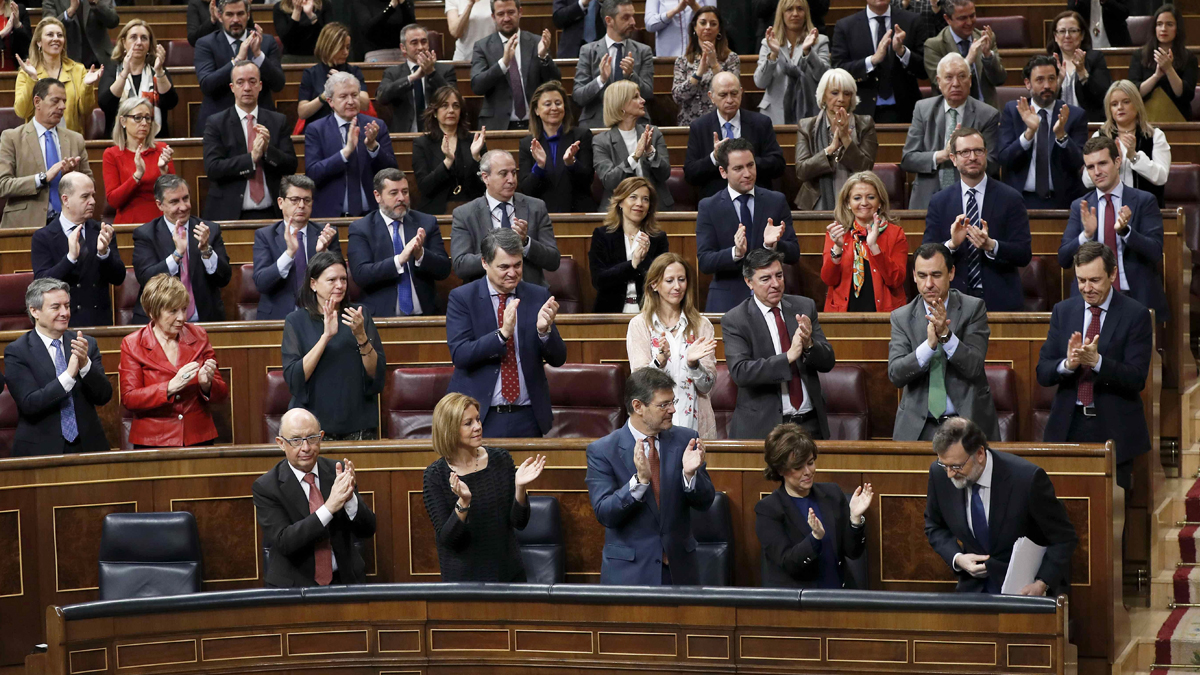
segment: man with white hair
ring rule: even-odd
[[[336,72],[326,80],[324,95],[334,113],[307,126],[305,130],[305,147],[306,173],[316,184],[312,214],[313,218],[342,217],[360,217],[378,207],[373,194],[373,177],[380,170],[398,167],[386,123],[382,120],[360,113],[360,83],[354,75],[346,72]]]
[[[944,0],[943,4],[946,27],[925,42],[924,61],[935,94],[940,93],[937,77],[938,65],[946,54],[958,53],[966,60],[971,70],[972,80],[970,95],[999,110],[996,88],[1006,82],[1006,74],[994,33],[988,25],[982,29],[976,28],[976,9],[974,0]]]
[[[951,151],[948,142],[955,129],[961,126],[978,130],[983,137],[988,151],[988,173],[997,177],[999,166],[997,162],[999,115],[998,110],[970,96],[971,86],[971,72],[967,61],[959,53],[951,53],[943,57],[937,68],[937,79],[943,95],[923,99],[916,104],[904,147],[901,163],[901,170],[918,174],[907,206],[912,209],[926,209],[933,194],[958,182],[958,173],[951,159]]]

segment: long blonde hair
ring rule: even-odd
[[[800,5],[803,9],[805,13],[805,25],[801,39],[803,42],[803,36],[811,32],[815,26],[812,21],[811,14],[807,0],[780,0],[776,9],[773,27],[776,36],[782,44],[787,34],[784,18],[785,12],[795,5]]]
[[[467,409],[473,407],[479,412],[481,404],[475,399],[462,393],[448,393],[437,403],[432,413],[431,426],[431,440],[434,451],[448,462],[453,458],[460,442],[460,434],[459,429],[462,424],[462,418]]]
[[[676,262],[684,268],[687,281],[687,286],[681,305],[681,311],[687,322],[685,337],[689,341],[695,339],[701,320],[701,316],[697,308],[698,283],[696,275],[689,263],[683,256],[672,252],[667,252],[658,256],[651,264],[645,279],[641,315],[648,328],[652,325],[653,319],[659,310],[661,299],[653,287],[661,282],[667,268]]]
[[[1129,97],[1137,114],[1137,126],[1141,134],[1151,139],[1154,130],[1149,121],[1143,100],[1137,85],[1128,80],[1119,80],[1112,83],[1106,93],[1103,102],[1106,119],[1100,130],[1101,134],[1115,140],[1120,132],[1112,117],[1111,106],[1111,99],[1115,91],[1121,91]]]
[[[44,60],[44,56],[41,49],[40,42],[43,32],[47,26],[54,25],[58,26],[63,33],[64,48],[60,58],[63,72],[75,62],[67,56],[65,26],[60,20],[54,17],[42,18],[34,29],[29,52],[28,62],[36,69],[41,68]]]
[[[608,233],[614,233],[623,227],[623,215],[619,204],[635,191],[643,187],[649,190],[649,207],[638,228],[649,236],[654,236],[660,233],[656,223],[657,207],[657,192],[653,184],[644,177],[633,176],[623,180],[616,188],[611,196],[608,210],[603,221]]]

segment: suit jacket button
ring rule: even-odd
[[[184,416],[181,414],[179,414],[178,417],[179,420],[183,420]],[[178,400],[178,399],[179,398],[175,399]]]

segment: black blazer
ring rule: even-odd
[[[1121,293],[1114,293],[1108,312],[1102,323],[1098,346],[1102,361],[1100,370],[1094,373],[1093,388],[1097,419],[1109,437],[1116,441],[1117,463],[1127,462],[1151,449],[1150,437],[1140,394],[1149,375],[1153,329],[1149,313],[1143,304]],[[1067,355],[1067,345],[1072,332],[1082,332],[1086,301],[1078,296],[1058,302],[1053,309],[1049,331],[1040,351],[1037,367],[1037,381],[1043,387],[1057,386],[1057,391],[1044,432],[1045,442],[1071,442],[1068,433],[1078,397],[1078,385],[1081,368],[1069,375],[1059,373],[1057,367]]]
[[[415,119],[419,119],[425,110],[415,110],[414,87],[408,78],[412,71],[406,62],[388,68],[384,71],[376,96],[376,101],[391,106],[393,113],[392,131],[398,133],[410,132]],[[424,101],[429,105],[438,89],[444,86],[457,86],[456,72],[452,64],[436,62],[433,73],[421,79],[424,86]],[[465,109],[461,114],[466,115]]]
[[[243,202],[249,181],[256,172],[248,148],[245,128],[235,106],[214,114],[209,118],[204,130],[204,168],[209,180],[208,195],[204,211],[204,218],[220,221],[241,220]],[[270,207],[278,217],[277,198],[281,177],[296,173],[298,162],[286,116],[259,106],[256,123],[265,126],[270,134],[270,140],[262,160],[264,179],[270,199]]]
[[[232,277],[232,271],[223,241],[219,224],[192,216],[187,225],[189,245],[187,257],[194,298],[200,322],[224,321],[225,313],[220,290],[228,285]],[[174,252],[175,246],[171,233],[172,227],[161,216],[136,228],[133,234],[134,245],[133,266],[139,284],[143,288],[154,275],[168,272],[166,258]],[[203,221],[210,229],[210,245],[218,259],[215,271],[211,275],[206,272],[194,234],[195,226]],[[133,324],[148,324],[148,318],[141,304],[139,290],[139,298],[134,310]]]
[[[713,134],[720,131],[718,113],[714,110],[698,118],[691,124],[684,168],[684,175],[686,182],[699,188],[700,198],[711,196],[725,187],[728,183],[721,175],[718,167],[712,162],[710,155],[713,151]],[[770,181],[782,176],[787,166],[770,117],[743,108],[740,112],[741,136],[753,143],[758,185],[770,187]]]
[[[1130,15],[1128,0],[1104,0],[1101,5],[1102,9],[1102,19],[1107,36],[1112,47],[1131,47],[1131,37],[1127,24],[1127,20]],[[1067,0],[1066,10],[1078,12],[1083,18],[1085,23],[1085,30],[1090,30],[1090,13],[1092,5],[1091,0]]]
[[[561,31],[558,38],[557,58],[578,58],[581,47],[585,43],[584,33],[587,11],[580,7],[578,0],[554,0],[552,8],[552,22]],[[596,29],[595,34],[598,39],[602,39],[606,32],[603,16],[597,10],[595,18]]]
[[[377,208],[350,225],[348,249],[350,267],[354,280],[363,292],[362,303],[370,309],[373,317],[391,317],[397,314],[397,286],[400,276],[396,269],[392,239],[380,212]],[[451,270],[451,264],[436,219],[428,214],[409,210],[403,220],[405,242],[415,236],[419,227],[425,230],[424,251],[420,267],[410,262],[413,289],[420,303],[423,315],[435,315],[443,313],[437,302],[436,282],[447,278]]]
[[[831,62],[833,67],[847,70],[856,79],[859,104],[855,110],[857,114],[874,115],[880,80],[890,79],[898,111],[902,113],[902,121],[909,121],[916,102],[921,99],[919,80],[928,79],[924,66],[924,43],[928,36],[919,15],[893,6],[889,26],[899,24],[907,34],[904,47],[911,53],[907,67],[889,46],[886,59],[868,73],[864,62],[876,52],[873,37],[875,28],[868,19],[865,9],[836,21],[831,46]]]
[[[399,45],[399,32],[405,26],[416,21],[414,0],[402,0],[396,7],[392,7],[389,0],[344,0],[350,6],[357,24],[351,26],[351,49],[353,53],[352,62],[364,61],[366,52],[382,49],[396,49]],[[338,4],[338,0],[334,0],[333,4]]]
[[[782,484],[773,492],[759,501],[755,506],[756,519],[755,530],[762,549],[762,587],[811,588],[819,580],[821,555],[814,550],[806,514],[799,514]],[[837,559],[839,567],[843,566],[844,559],[859,559],[866,550],[866,528],[851,526],[849,502],[841,487],[834,483],[814,483],[809,495],[818,504],[824,519],[822,523],[827,532],[836,530]],[[844,574],[844,587],[856,588],[849,574]],[[827,537],[822,543],[830,543]]]
[[[984,592],[988,578],[1000,585],[1006,575],[1015,540],[1023,536],[1047,548],[1036,577],[1047,584],[1049,597],[1069,592],[1070,561],[1077,542],[1076,532],[1045,471],[1027,460],[1004,452],[989,450],[989,461],[994,461],[990,495],[989,524],[990,549],[985,550],[980,546],[967,522],[965,489],[956,489],[942,467],[935,461],[930,465],[925,514],[925,533],[931,546],[953,571],[953,558],[958,553],[990,555],[986,562],[987,578],[976,578],[964,571],[955,572],[959,580],[955,591],[971,593]]]
[[[365,562],[353,545],[354,538],[367,539],[375,535],[376,519],[368,504],[357,495],[358,503],[355,519],[350,519],[343,509],[334,514],[328,526],[323,526],[317,515],[309,512],[308,498],[286,459],[254,481],[252,492],[258,522],[263,532],[263,546],[271,550],[264,575],[264,584],[269,587],[296,587],[315,586],[315,545],[328,538],[337,564],[341,584],[366,583]],[[323,497],[327,500],[336,477],[335,461],[318,456],[316,468]]]
[[[1082,149],[1087,140],[1088,134],[1086,115],[1082,109],[1070,105],[1064,143],[1060,146],[1051,130],[1050,170],[1053,189],[1052,197],[1062,209],[1069,208],[1072,201],[1086,192],[1081,177],[1084,169]],[[1023,191],[1031,166],[1035,161],[1035,144],[1027,150],[1021,146],[1020,137],[1026,132],[1027,128],[1018,111],[1016,101],[1009,101],[1001,112],[1000,131],[1000,148],[998,160],[1003,169],[1004,182],[1019,192]],[[1050,108],[1050,124],[1056,124],[1064,102],[1058,98]]]
[[[235,105],[235,99],[231,88],[232,60],[235,55],[223,31],[219,30],[196,40],[194,62],[196,75],[203,97],[192,135],[197,136],[203,133],[208,117]],[[280,48],[274,37],[264,32],[261,45],[264,61],[260,69],[262,88],[258,98],[260,108],[275,109],[272,92],[280,92],[287,82],[280,62]]]
[[[427,133],[413,138],[413,171],[415,175],[418,194],[416,210],[432,215],[448,215],[448,202],[452,199],[457,202],[468,202],[484,195],[485,188],[479,175],[479,162],[472,157],[470,147],[473,137],[469,135],[458,137],[455,153],[455,159],[450,169],[446,168],[444,162],[445,156],[441,149],[441,140]],[[487,151],[486,142],[480,156]]]
[[[600,313],[621,313],[625,305],[627,284],[634,281],[639,307],[644,293],[645,277],[651,264],[659,255],[668,252],[669,247],[666,233],[662,232],[650,237],[649,250],[640,265],[635,268],[627,257],[622,228],[610,233],[604,225],[594,229],[589,254],[592,286],[598,290],[593,312]]]
[[[1185,120],[1192,121],[1191,103],[1195,97],[1195,90],[1200,74],[1200,64],[1195,53],[1189,51],[1184,55],[1184,64],[1182,68],[1177,67],[1176,70],[1182,81],[1183,89],[1180,95],[1176,96],[1167,78],[1161,78],[1156,86],[1163,89],[1174,103]],[[1141,83],[1152,75],[1155,69],[1155,65],[1145,66],[1142,61],[1142,54],[1139,49],[1132,54],[1127,78],[1140,87]],[[1178,63],[1179,55],[1176,55]],[[1149,98],[1145,95],[1143,99]]]
[[[282,221],[259,228],[255,232],[253,251],[253,281],[260,295],[256,316],[256,320],[282,320],[297,307],[297,283],[294,264],[286,278],[280,276],[277,265],[278,258],[288,249],[284,234],[285,225]],[[316,254],[316,245],[324,225],[311,222],[306,227],[304,240],[308,261]],[[327,249],[342,254],[339,240],[336,231]]]
[[[1088,81],[1082,84],[1077,78],[1074,85],[1076,98],[1079,106],[1085,110],[1089,122],[1102,123],[1106,121],[1104,106],[1104,98],[1113,81],[1103,52],[1097,49],[1093,49],[1086,52],[1084,67],[1088,74]],[[1061,50],[1055,42],[1049,48],[1050,53],[1061,55]]]
[[[115,237],[110,243],[109,256],[101,261],[95,254],[101,224],[94,220],[88,220],[85,225],[79,260],[73,264],[67,259],[69,245],[59,220],[55,219],[33,234],[31,242],[31,257],[35,278],[50,277],[62,280],[71,286],[71,326],[109,326],[113,324],[113,317],[110,286],[119,286],[125,282],[126,270],[118,249]]]
[[[543,200],[549,213],[595,212],[598,206],[592,196],[592,186],[595,174],[593,165],[592,132],[587,128],[574,127],[567,131],[561,131],[557,147],[557,163],[551,162],[549,145],[544,134],[537,139],[547,154],[546,168],[540,173],[533,172],[536,165],[531,152],[532,135],[527,135],[519,141],[519,181],[517,190],[523,194]],[[566,167],[562,160],[568,147],[577,141],[581,144],[572,167]]]
[[[8,345],[4,351],[7,386],[16,404],[19,416],[12,447],[13,457],[63,454],[67,446],[62,434],[60,410],[63,401],[68,395],[58,381],[54,361],[35,330],[30,330]],[[89,344],[90,369],[86,377],[79,378],[69,394],[72,398],[79,434],[77,452],[106,452],[110,447],[95,408],[110,402],[113,391],[102,364],[100,352],[94,338],[84,335]],[[62,337],[65,358],[70,359],[69,345],[78,333],[68,330]]]

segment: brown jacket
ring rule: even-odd
[[[817,136],[817,130],[824,111],[818,115],[800,120],[797,125],[797,133],[795,171],[801,184],[795,203],[799,210],[813,210],[821,195],[821,181],[834,179],[836,172],[836,162],[824,154],[825,147]],[[854,143],[843,150],[841,160],[851,173],[873,169],[878,143],[874,119],[866,115],[854,115]],[[831,211],[836,205],[824,205]]]
[[[32,121],[21,126],[0,133],[0,198],[7,198],[0,224],[0,228],[40,228],[46,225],[49,200],[49,186],[36,187],[36,175],[47,170],[36,130]],[[57,130],[60,148],[60,158],[79,156],[81,160],[78,170],[94,178],[89,165],[84,139],[81,135],[60,125]]]

